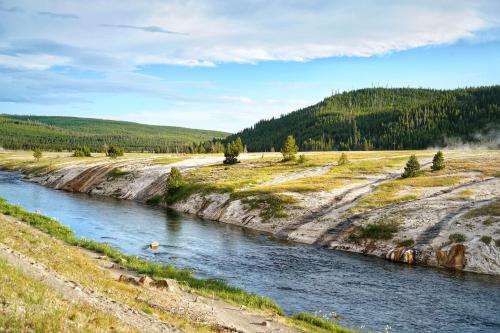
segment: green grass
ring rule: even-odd
[[[489,245],[491,243],[492,239],[492,237],[488,236],[482,236],[480,239],[480,241],[486,244],[487,245]]]
[[[117,178],[122,177],[129,174],[130,172],[128,171],[124,171],[117,167],[118,168],[114,168],[109,174],[109,176],[113,178]]]
[[[406,240],[401,240],[396,242],[397,246],[400,247],[413,247],[415,245],[415,241],[412,239],[404,239]]]
[[[329,320],[322,318],[317,317],[313,315],[306,313],[299,313],[292,316],[291,322],[300,328],[305,329],[310,332],[325,333],[329,332],[332,333],[348,333],[353,331],[342,327],[338,324]]]
[[[500,216],[500,199],[498,199],[493,202],[471,210],[465,214],[466,219],[467,218],[471,218],[483,216],[493,216],[497,217]]]
[[[294,198],[288,195],[262,192],[244,191],[232,193],[232,199],[241,199],[241,202],[246,205],[250,209],[260,209],[260,217],[262,217],[264,222],[268,221],[273,218],[282,218],[287,217],[286,208],[297,201]]]
[[[373,224],[369,224],[365,227],[361,228],[360,235],[361,238],[380,239],[387,240],[393,238],[394,234],[398,232],[398,225],[395,223],[375,223]]]
[[[449,240],[452,242],[457,243],[462,243],[466,241],[466,239],[465,235],[458,233],[454,233],[449,236]]]
[[[186,159],[185,157],[167,157],[163,158],[159,158],[153,159],[152,164],[157,165],[168,165],[177,162],[179,162]]]
[[[179,269],[169,264],[162,264],[143,260],[136,256],[132,256],[126,255],[106,243],[101,243],[83,238],[78,239],[72,230],[53,219],[36,213],[32,213],[27,211],[21,207],[9,204],[5,199],[0,198],[0,213],[13,216],[30,225],[50,235],[71,245],[79,246],[105,255],[110,259],[128,269],[134,270],[139,273],[148,275],[154,278],[171,278],[183,283],[196,290],[202,294],[208,296],[215,295],[225,300],[254,308],[270,310],[279,314],[283,313],[281,308],[271,299],[259,296],[231,286],[221,280],[213,279],[208,279],[204,280],[193,277],[191,272],[187,270]]]

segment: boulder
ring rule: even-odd
[[[465,246],[462,244],[454,244],[447,250],[438,250],[436,253],[436,257],[438,264],[445,267],[454,269],[458,270],[462,270],[464,268],[465,260]]]
[[[148,276],[141,276],[138,281],[141,286],[150,286],[151,282],[153,282],[153,280]]]
[[[127,275],[125,274],[121,274],[119,278],[119,281],[122,282],[135,285],[140,285],[139,281],[133,276]]]
[[[180,288],[178,286],[177,281],[176,281],[172,279],[159,279],[161,280],[156,280],[152,281],[149,285],[158,289],[160,289],[167,290],[171,292],[176,291]]]
[[[159,243],[155,241],[156,242],[153,242],[148,246],[152,249],[157,249],[161,246],[160,245]]]

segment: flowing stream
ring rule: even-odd
[[[31,211],[37,210],[71,227],[77,235],[108,243],[128,253],[155,261],[172,263],[179,267],[191,269],[197,277],[221,278],[233,285],[276,300],[288,314],[303,311],[325,314],[335,313],[345,318],[339,323],[349,327],[383,331],[386,325],[390,325],[393,332],[500,332],[500,278],[474,274],[454,273],[446,270],[410,266],[358,255],[277,240],[272,237],[238,227],[199,219],[133,202],[58,191],[22,181],[19,174],[0,171],[0,196]],[[157,251],[150,251],[146,245],[157,240],[161,245]]]

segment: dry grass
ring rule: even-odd
[[[0,241],[19,252],[38,261],[63,276],[99,293],[117,301],[128,305],[140,311],[144,310],[145,304],[136,299],[137,289],[132,286],[114,280],[108,271],[100,267],[96,261],[76,247],[69,246],[48,236],[35,231],[26,226],[9,222],[0,214]],[[188,332],[213,332],[212,327],[201,325],[191,322],[188,318],[161,311],[157,309],[151,309],[152,313],[161,319],[182,328]],[[156,301],[153,293],[145,289],[141,291],[141,298]]]
[[[72,302],[65,299],[59,294],[42,283],[27,276],[0,258],[0,297],[3,305],[0,311],[0,331],[5,332],[122,332],[135,332],[135,330],[123,325],[119,320],[109,313],[105,313],[85,304]]]

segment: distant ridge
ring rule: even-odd
[[[316,104],[279,117],[260,121],[253,126],[226,138],[230,141],[239,136],[247,146],[249,151],[268,151],[280,148],[287,135],[294,135],[301,150],[333,150],[398,149],[420,149],[446,145],[451,139],[460,142],[480,142],[486,140],[498,142],[498,133],[500,133],[500,85],[450,90],[442,90],[411,88],[367,88],[333,95]]]
[[[0,114],[0,146],[7,149],[28,149],[39,148],[47,150],[64,150],[73,149],[77,146],[87,146],[98,152],[104,144],[115,144],[121,146],[128,151],[184,152],[188,152],[194,144],[214,139],[222,139],[230,133],[218,131],[204,130],[170,126],[149,125],[131,122],[75,117],[18,115]]]

